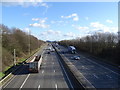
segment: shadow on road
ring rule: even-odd
[[[14,75],[22,75],[29,74],[29,68],[27,63],[22,65],[15,71],[11,73]]]

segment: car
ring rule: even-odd
[[[75,56],[71,57],[71,59],[78,60],[80,60],[80,56]]]
[[[52,49],[51,48],[51,52],[54,52],[56,50]]]
[[[50,54],[50,52],[47,53]]]

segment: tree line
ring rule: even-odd
[[[59,42],[59,44],[66,46],[68,46],[72,45],[76,47],[78,51],[85,52],[90,54],[94,56],[96,56],[102,58],[106,61],[114,64],[118,64],[119,66],[120,55],[119,57],[120,53],[120,42],[118,40],[118,35],[113,33],[94,33],[96,34],[86,36],[81,38],[79,38],[72,40],[64,40]]]
[[[13,62],[14,48],[16,51],[16,57],[19,58],[23,57],[27,55],[31,52],[35,50],[41,46],[44,42],[42,40],[38,40],[35,36],[31,35],[30,35],[27,33],[22,31],[21,29],[17,28],[13,28],[11,29],[6,26],[2,24],[1,23],[0,28],[2,31],[2,64],[3,72],[5,68],[13,64]]]

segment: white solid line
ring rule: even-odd
[[[42,75],[44,72],[44,70],[42,70]]]
[[[24,85],[30,75],[29,73],[28,75],[21,86],[19,90],[21,90],[21,89]]]
[[[104,66],[97,63],[89,59],[86,59],[93,63],[98,65],[114,73],[118,75],[120,75],[120,74],[117,73],[105,67]]]
[[[41,86],[39,84],[38,89],[39,90],[39,89]]]
[[[107,75],[106,74],[107,77],[112,78],[111,76]]]
[[[57,90],[57,84],[55,84],[55,86],[56,90]]]
[[[14,76],[13,77],[12,79],[6,81],[6,83],[3,84],[1,87],[3,87],[3,85],[5,85],[4,88],[7,87],[12,82],[13,79],[18,76],[17,75]],[[18,72],[18,75],[23,69]],[[8,82],[8,83],[7,82]],[[7,84],[6,83],[7,83]],[[5,84],[6,84],[6,85]]]
[[[74,87],[73,87],[71,82],[63,66],[60,60],[58,59],[60,63],[62,68],[63,68],[63,72],[64,71],[67,78],[70,84],[71,88],[73,88],[73,90],[74,90]]]
[[[96,76],[95,74],[94,77],[98,78],[97,74]]]
[[[6,82],[7,83],[4,87],[4,88],[8,86],[17,75],[15,76],[13,76],[13,77],[8,83]]]

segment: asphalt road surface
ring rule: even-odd
[[[70,60],[83,75],[94,87],[99,88],[114,88],[118,89],[119,88],[120,90],[120,73],[119,73],[112,68],[112,65],[111,68],[107,66],[111,66],[109,65],[104,64],[97,62],[96,63],[97,59],[96,61],[89,58],[83,55],[76,53],[78,54],[71,54],[67,52],[68,50],[68,49],[62,46],[58,46],[57,48],[59,48],[60,52],[61,53],[66,57]],[[76,56],[74,55],[80,56],[80,60],[75,60],[71,59],[72,56]],[[64,53],[61,52],[66,52]]]
[[[43,60],[41,68],[40,67],[39,73],[29,73],[28,69],[28,65],[27,64],[23,65],[19,71],[19,73],[14,73],[15,76],[8,82],[3,86],[3,89],[10,88],[19,88],[19,90],[25,88],[38,88],[36,89],[45,88],[55,88],[53,89],[62,88],[68,88],[68,85],[65,77],[64,76],[63,72],[58,61],[58,58],[55,52],[51,52],[50,54],[46,53],[49,51],[46,49],[45,48],[43,56]]]

